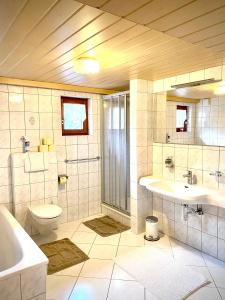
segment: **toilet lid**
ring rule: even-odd
[[[55,218],[61,215],[62,211],[61,207],[57,206],[58,205],[48,204],[43,204],[45,205],[40,205],[30,208],[31,211],[33,215],[39,218],[46,219]]]

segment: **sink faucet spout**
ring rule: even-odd
[[[186,174],[183,175],[183,177],[188,179],[188,184],[192,185],[193,183],[193,176],[192,171],[188,170]]]

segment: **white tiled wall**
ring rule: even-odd
[[[222,96],[209,99],[201,99],[200,103],[196,104],[196,143],[200,144],[213,145],[218,145],[225,146],[225,96]]]
[[[153,99],[153,108],[152,106],[153,114],[153,120],[152,124],[153,132],[153,140],[162,143],[166,141],[166,108],[167,110],[166,103],[167,105],[166,96],[167,96],[166,92],[159,92],[161,93],[154,94],[152,95]]]
[[[114,219],[123,224],[127,226],[130,226],[130,217],[127,215],[113,208],[108,206],[103,203],[101,206],[102,208],[102,213],[109,216]]]
[[[203,205],[204,216],[190,214],[187,223],[182,218],[182,208],[180,204],[175,203],[174,199],[153,194],[153,214],[159,218],[160,229],[171,236],[177,239],[218,258],[225,261],[225,209],[207,205]],[[225,192],[225,176],[221,177],[219,181],[213,176],[208,175],[212,171],[219,170],[225,173],[225,147],[216,147],[189,145],[167,144],[153,143],[153,176],[161,176],[167,180],[187,182],[187,179],[182,176],[190,169],[195,176],[195,183],[212,188],[220,189]],[[167,156],[173,156],[175,167],[171,170],[165,167],[164,161]]]
[[[11,152],[22,152],[22,143],[20,138],[25,135],[29,137],[31,141],[31,151],[36,151],[41,139],[46,136],[52,137],[56,146],[57,158],[57,174],[67,174],[69,179],[66,187],[58,189],[58,203],[63,209],[62,222],[70,221],[100,212],[100,162],[94,162],[75,164],[65,164],[64,159],[74,159],[79,158],[94,157],[100,154],[100,102],[101,96],[97,94],[92,94],[46,89],[6,85],[0,85],[0,114],[1,118],[0,125],[0,203],[5,205],[10,208],[12,201],[11,185],[10,162],[9,158]],[[61,131],[61,107],[60,96],[81,97],[85,97],[90,99],[89,104],[90,135],[86,136],[62,136]]]
[[[152,204],[151,193],[141,187],[138,183],[139,178],[152,172],[152,158],[153,120],[153,115],[152,111],[153,107],[152,90],[152,82],[145,80],[131,80],[130,85],[130,158],[130,175],[131,221],[131,225],[133,232],[138,233],[144,231],[144,220],[147,215],[152,212]]]
[[[36,233],[36,231],[32,224],[28,211],[28,207],[32,207],[41,204],[47,203],[58,204],[58,179],[57,160],[55,152],[46,152],[42,154],[42,159],[48,162],[47,170],[43,171],[29,172],[25,172],[25,163],[26,159],[29,159],[27,153],[11,153],[11,165],[12,183],[11,187],[12,191],[13,203],[12,202],[13,208],[14,216],[26,230],[29,234]]]

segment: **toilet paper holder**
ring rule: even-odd
[[[62,175],[58,175],[58,184],[62,185],[66,184],[67,181],[69,177],[65,174],[60,174]]]

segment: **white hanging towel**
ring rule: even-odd
[[[25,172],[36,172],[41,171],[48,170],[48,153],[42,152],[28,152],[25,161]]]

